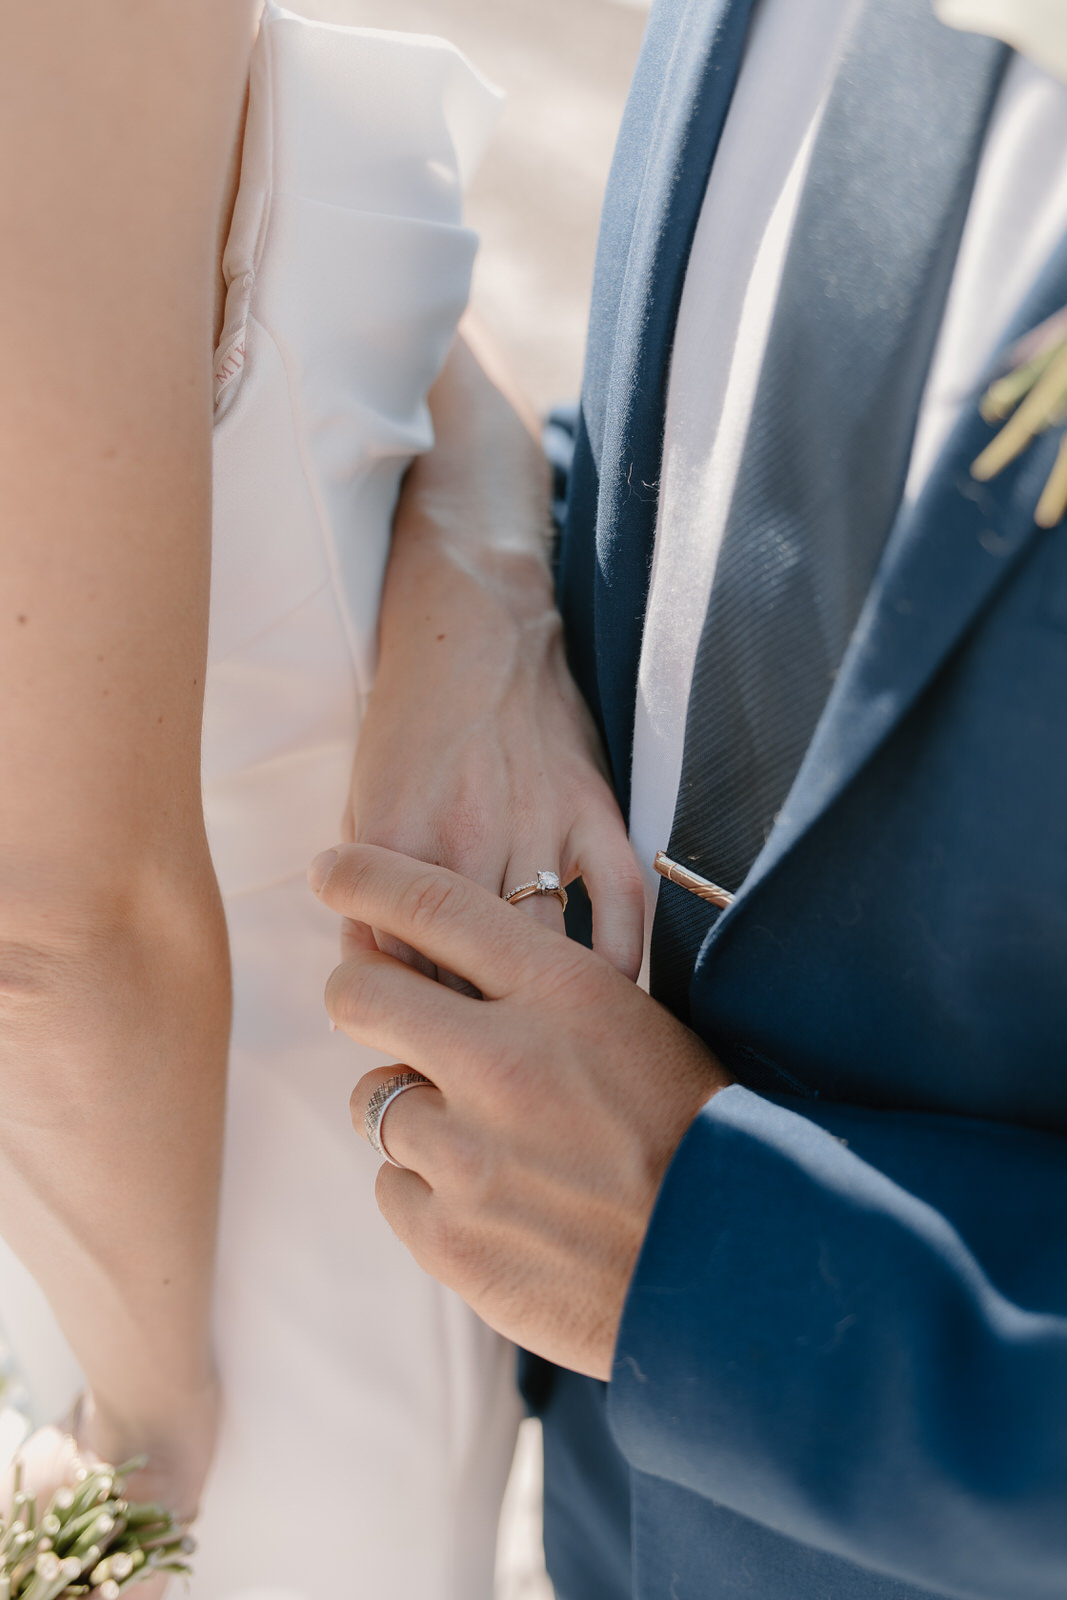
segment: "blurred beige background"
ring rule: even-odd
[[[528,393],[540,409],[578,394],[599,207],[622,107],[645,22],[646,0],[377,0],[287,0],[293,9],[329,19],[388,29],[439,34],[453,40],[508,97],[497,138],[470,197],[469,216],[483,240],[474,292],[475,306],[506,349]]]

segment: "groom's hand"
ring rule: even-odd
[[[402,1095],[388,1108],[383,1131],[390,1154],[408,1170],[383,1165],[377,1184],[378,1204],[394,1231],[428,1272],[458,1292],[490,1325],[535,1352],[582,1373],[608,1378],[623,1303],[662,1177],[683,1134],[703,1103],[730,1079],[698,1038],[603,959],[529,919],[484,889],[452,873],[373,846],[351,846],[318,858],[309,876],[324,903],[366,930],[380,929],[472,984],[484,999],[457,993],[378,949],[369,933],[328,980],[327,1005],[332,1020],[353,1038],[393,1055],[432,1081]],[[367,1074],[352,1095],[353,1120],[359,1133],[372,1091],[394,1068]]]

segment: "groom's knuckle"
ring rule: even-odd
[[[386,1163],[380,1167],[375,1180],[375,1200],[380,1213],[399,1241],[410,1248],[412,1244],[410,1220],[407,1212],[402,1204],[402,1187],[398,1180],[398,1170]]]
[[[533,989],[546,1006],[558,1011],[577,1005],[581,1008],[597,1002],[603,974],[598,971],[598,963],[583,948],[568,940],[561,939],[545,945],[538,953],[539,959],[531,976]]]
[[[442,923],[451,920],[458,912],[459,892],[454,882],[437,871],[427,871],[416,876],[409,889],[406,908],[408,921],[416,942],[442,927]]]
[[[478,1267],[481,1251],[481,1246],[475,1230],[470,1224],[446,1208],[441,1208],[435,1227],[434,1252],[446,1282],[461,1295],[468,1293],[478,1280]]]
[[[492,1191],[496,1163],[492,1156],[487,1140],[474,1129],[453,1130],[448,1155],[449,1167],[453,1184],[465,1197],[468,1203],[486,1199]]]
[[[375,869],[377,862],[376,854],[373,848],[362,844],[358,844],[340,848],[339,858],[330,875],[330,887],[341,895],[348,905],[358,901],[365,892],[368,879]]]
[[[495,1115],[510,1121],[517,1107],[521,1108],[527,1096],[532,1078],[536,1076],[539,1060],[537,1049],[532,1049],[530,1036],[523,1035],[498,1042],[488,1063],[481,1087],[487,1105]]]
[[[419,1239],[417,1255],[421,1266],[435,1276],[454,1287],[452,1272],[457,1251],[456,1242],[456,1227],[454,1219],[448,1215],[443,1205],[436,1203],[428,1215],[424,1217]]]
[[[617,969],[601,957],[590,955],[572,973],[569,995],[581,1014],[587,1017],[598,1017],[616,1012],[624,996],[628,996],[630,991],[624,987],[626,980],[621,980]]]

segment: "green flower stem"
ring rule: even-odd
[[[138,1460],[117,1471],[109,1466],[82,1469],[73,1488],[59,1489],[42,1517],[33,1496],[22,1492],[20,1472],[16,1471],[14,1512],[18,1513],[7,1528],[0,1524],[0,1600],[117,1600],[120,1592],[159,1573],[190,1576],[187,1557],[196,1546],[165,1508],[159,1505],[130,1505],[124,1497],[126,1474],[146,1464]]]
[[[1055,528],[1067,513],[1067,437],[1061,443],[1054,466],[1041,497],[1035,515],[1037,525],[1044,528]]]
[[[991,385],[980,403],[981,414],[987,422],[994,423],[1006,419],[1025,397],[1048,368],[1055,356],[1058,346],[1054,342],[1031,359]]]

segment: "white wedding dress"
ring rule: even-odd
[[[313,23],[268,5],[255,51],[242,177],[225,264],[229,293],[216,371],[214,558],[203,772],[209,835],[228,914],[234,966],[235,1006],[217,1304],[217,1347],[227,1403],[218,1457],[205,1493],[192,1600],[489,1600],[496,1527],[517,1424],[513,1352],[416,1267],[378,1215],[372,1194],[377,1161],[349,1125],[348,1096],[359,1076],[383,1059],[330,1032],[321,993],[337,957],[338,921],[313,900],[303,876],[311,856],[338,839],[356,736],[374,670],[376,615],[392,510],[406,461],[432,441],[425,394],[441,365],[466,300],[476,241],[461,224],[461,193],[496,119],[496,97],[457,52],[442,41]],[[60,1412],[79,1378],[36,1288],[6,1251],[0,1258],[0,1315],[40,1421]]]

